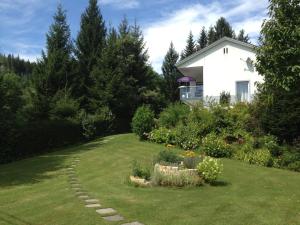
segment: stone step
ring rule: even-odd
[[[85,202],[88,203],[97,203],[100,201],[96,199],[86,199]]]
[[[99,208],[102,206],[99,204],[87,204],[89,205],[85,205],[85,207],[90,208]]]
[[[100,209],[95,211],[100,214],[102,216],[113,214],[115,214],[118,212],[112,208],[103,208],[105,209]]]
[[[139,222],[136,221],[134,222],[122,224],[120,225],[145,225]]]
[[[125,220],[123,219],[125,218],[120,215],[112,215],[114,216],[110,216],[102,217],[102,218],[108,221],[112,221],[112,222],[116,221],[120,221]]]
[[[87,195],[81,195],[77,197],[80,199],[88,199],[90,197]]]

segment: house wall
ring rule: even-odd
[[[248,67],[246,61],[248,57],[255,62],[255,53],[252,49],[227,41],[225,41],[220,44],[198,56],[193,59],[189,60],[184,67],[190,67],[203,66],[203,92],[204,98],[218,98],[222,91],[230,92],[233,97],[236,95],[236,81],[249,81],[249,91],[252,96],[256,91],[255,82],[262,82],[263,80],[256,70]],[[224,54],[223,49],[228,47],[228,54]],[[235,98],[232,98],[233,101]]]

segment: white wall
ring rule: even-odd
[[[256,92],[255,82],[262,82],[263,80],[261,76],[255,71],[249,71],[249,69],[246,62],[245,62],[248,57],[254,61],[255,61],[255,52],[251,49],[228,41],[224,41],[217,46],[198,56],[186,63],[185,67],[203,66],[203,78],[204,97],[209,96],[215,97],[219,96],[222,91],[230,92],[231,95],[236,95],[236,81],[249,81],[250,94],[252,95]],[[228,47],[228,54],[224,54],[223,49]]]

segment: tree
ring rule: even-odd
[[[194,40],[194,38],[191,30],[187,39],[186,46],[181,55],[181,59],[183,59],[191,55],[196,52],[196,46]]]
[[[207,46],[208,42],[207,32],[206,31],[204,26],[201,31],[200,36],[198,40],[198,48],[199,50],[205,48]]]
[[[102,57],[103,50],[105,46],[106,30],[105,23],[101,14],[98,4],[98,0],[90,0],[89,5],[86,9],[81,18],[80,30],[77,37],[76,44],[75,54],[77,59],[78,65],[78,70],[76,74],[72,83],[73,92],[75,97],[79,100],[81,107],[88,109],[88,105],[91,97],[90,88],[93,84],[91,73],[98,60]]]
[[[215,36],[216,40],[218,40],[224,37],[235,38],[235,35],[233,30],[231,26],[227,20],[223,17],[222,17],[218,19],[215,26],[214,25],[215,32]]]
[[[244,29],[243,29],[241,30],[240,31],[237,37],[237,40],[247,43],[250,43],[250,39],[247,33],[246,35]]]
[[[208,44],[209,45],[216,41],[217,40],[216,35],[216,33],[213,27],[211,26],[209,29],[207,36],[207,40]]]
[[[298,0],[271,0],[268,14],[270,18],[264,22],[261,32],[260,41],[260,45],[257,49],[257,62],[256,66],[257,70],[264,78],[264,83],[259,86],[260,91],[258,98],[259,119],[263,127],[266,131],[278,136],[282,140],[291,141],[299,136],[300,132],[300,88],[299,90],[300,82],[300,6]]]
[[[179,58],[179,54],[176,51],[172,42],[171,43],[169,49],[164,59],[162,67],[162,71],[165,83],[165,87],[164,91],[166,96],[168,100],[172,102],[176,102],[179,98],[179,92],[177,79],[180,78],[181,74],[175,66]]]

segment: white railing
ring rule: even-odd
[[[184,101],[185,100],[202,100],[203,98],[203,85],[199,85],[195,86],[181,86],[179,87],[180,91],[180,100]]]

